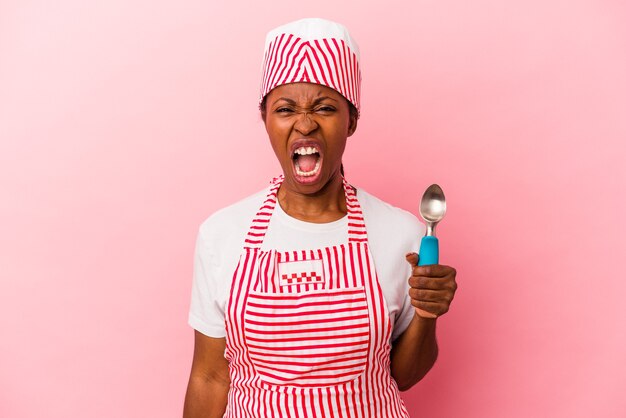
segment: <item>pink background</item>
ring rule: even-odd
[[[626,7],[623,0],[431,1],[338,2],[322,0],[310,3],[137,0],[84,1],[0,0],[0,417],[180,417],[192,351],[192,331],[186,324],[191,283],[193,248],[198,225],[213,211],[265,186],[278,170],[255,105],[265,31],[277,25],[304,16],[322,16],[345,23],[362,46],[363,116],[344,158],[350,182],[415,213],[423,189],[434,181],[445,187],[450,213],[440,228],[442,262],[457,267],[460,286],[453,310],[439,321],[440,359],[430,374],[404,397],[414,417],[619,417],[626,411],[626,317],[622,295],[626,281],[618,263],[625,251]]]

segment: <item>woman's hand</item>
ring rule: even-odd
[[[454,297],[457,287],[455,279],[456,275],[456,270],[451,267],[437,264],[433,265],[418,266],[419,255],[415,253],[410,253],[406,255],[406,260],[412,265],[412,273],[409,279],[409,295],[411,298],[411,302],[419,316],[423,318],[436,318],[448,312],[451,303]]]
[[[412,267],[412,273],[408,280],[410,285],[409,294],[416,313],[406,330],[394,342],[391,353],[391,373],[401,391],[407,390],[424,377],[436,361],[438,350],[436,338],[436,318],[448,311],[457,287],[455,279],[456,271],[453,267],[439,265],[417,266],[419,258],[416,253],[409,253],[405,257]]]

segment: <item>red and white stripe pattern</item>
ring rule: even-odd
[[[260,248],[261,245],[269,224],[272,213],[277,203],[277,191],[284,178],[282,175],[273,179],[268,195],[260,208],[256,214],[248,231],[245,241],[245,248]]]
[[[355,378],[365,369],[370,331],[365,293],[363,287],[355,289],[344,289],[324,290],[291,295],[262,292],[251,292],[249,298],[244,320],[247,345],[251,359],[262,380],[277,385],[288,385],[302,387],[317,387],[333,385],[346,382]]]
[[[306,39],[291,33],[280,33],[276,38],[269,42],[265,52],[261,88],[261,100],[275,87],[285,84],[303,82],[319,84],[332,88],[340,93],[360,111],[361,79],[361,74],[358,57],[345,40],[336,38]]]
[[[226,357],[229,362],[231,383],[225,417],[305,417],[390,418],[409,417],[390,373],[390,341],[392,325],[368,247],[364,221],[354,190],[344,181],[350,226],[347,244],[325,248],[284,252],[260,250],[266,229],[252,228],[233,278],[230,297],[226,309]],[[324,282],[282,286],[277,266],[281,263],[297,261],[322,263]],[[276,203],[276,193],[283,178],[277,178],[251,226],[261,226],[266,224]]]

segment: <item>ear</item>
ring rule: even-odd
[[[349,137],[353,135],[357,128],[358,122],[358,114],[355,112],[350,112],[350,118],[348,130],[348,134],[347,136]]]

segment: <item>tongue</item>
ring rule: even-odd
[[[318,156],[314,154],[310,154],[312,155],[300,155],[298,158],[298,165],[301,171],[304,172],[310,172],[314,170],[318,159]]]

